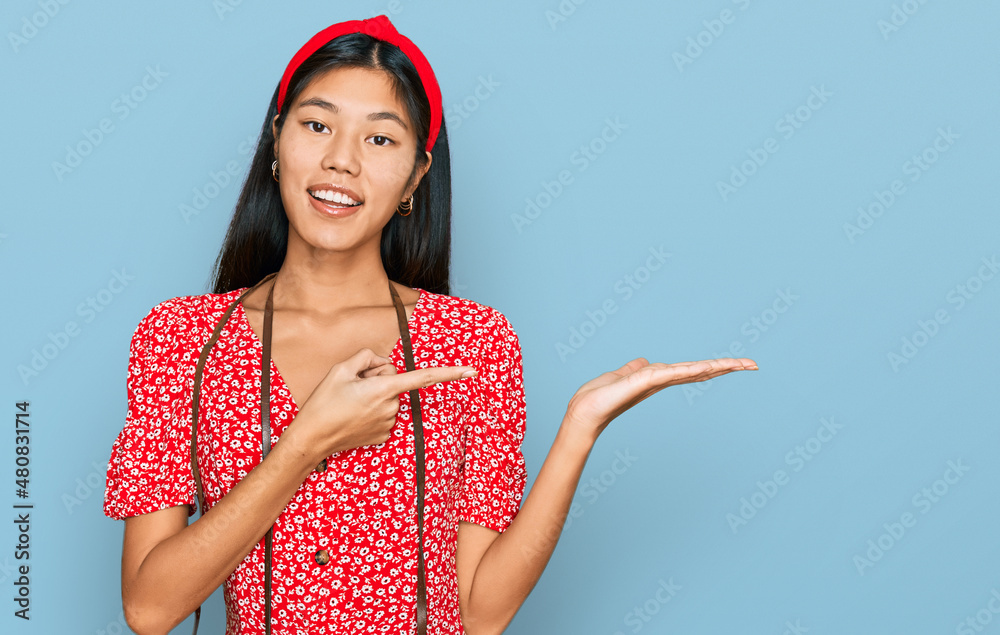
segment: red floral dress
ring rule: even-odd
[[[403,392],[391,437],[385,442],[335,453],[307,477],[275,523],[272,574],[272,632],[276,635],[305,635],[415,632],[417,560],[415,456],[409,393]],[[527,476],[521,447],[525,430],[525,405],[519,340],[503,313],[473,301],[419,289],[420,295],[408,322],[416,367],[470,365],[479,370],[477,377],[441,383],[420,389],[425,448],[425,494],[424,535],[429,634],[462,634],[455,557],[459,519],[504,532],[518,512]],[[108,470],[103,513],[116,520],[187,503],[196,508],[196,488],[190,464],[191,406],[195,368],[201,351],[227,306],[246,289],[226,293],[178,297],[157,304],[139,324],[131,341],[127,382],[128,406],[125,426],[113,444]],[[233,311],[203,369],[197,454],[208,510],[261,461],[260,391],[261,345],[240,304]],[[264,633],[264,536],[224,583],[228,635]],[[299,410],[272,359],[270,370],[272,445]],[[399,372],[406,372],[402,343],[398,341],[390,356]]]

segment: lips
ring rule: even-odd
[[[347,187],[328,182],[326,183],[316,183],[308,186],[307,191],[312,198],[331,208],[340,209],[359,206],[363,203],[363,199],[359,194]]]
[[[319,213],[324,216],[330,218],[343,218],[355,215],[362,205],[361,203],[351,206],[340,203],[331,203],[324,200],[320,200],[310,195],[309,200],[310,205]]]

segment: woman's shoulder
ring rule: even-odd
[[[421,293],[420,301],[426,311],[439,314],[450,315],[472,316],[481,321],[490,321],[502,319],[506,319],[502,312],[491,305],[465,297],[437,293],[423,289],[419,289]]]
[[[454,329],[475,335],[479,339],[488,335],[490,339],[501,338],[517,338],[513,326],[506,315],[500,310],[489,304],[464,297],[436,293],[421,289],[421,313],[425,321],[432,320],[437,327]]]
[[[160,339],[167,337],[176,341],[202,332],[208,324],[210,331],[228,307],[239,295],[242,290],[238,289],[223,293],[210,293],[175,296],[161,301],[154,305],[139,322],[132,338],[148,337],[152,334],[158,334]]]

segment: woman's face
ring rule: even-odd
[[[289,222],[289,244],[298,239],[317,249],[343,251],[374,241],[377,246],[380,233],[400,203],[408,199],[429,167],[430,161],[410,179],[416,157],[416,132],[405,107],[394,95],[389,78],[384,72],[355,68],[339,68],[327,72],[309,83],[290,106],[280,135],[273,120],[280,192]],[[336,186],[347,189],[352,200],[342,199]]]

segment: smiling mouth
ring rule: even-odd
[[[309,191],[310,196],[327,206],[335,208],[351,208],[359,206],[363,204],[342,193],[329,190],[320,190],[318,191]]]

